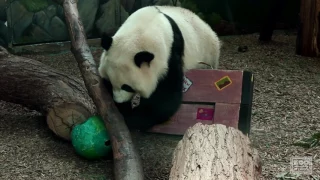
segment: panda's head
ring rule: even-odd
[[[113,99],[118,103],[126,102],[131,100],[135,93],[139,93],[141,97],[149,98],[156,88],[159,80],[167,72],[167,64],[168,52],[163,39],[155,37],[151,34],[146,34],[149,32],[141,32],[140,35],[135,34],[130,36],[124,35],[116,35],[112,37],[105,35],[102,36],[101,41],[101,45],[104,49],[100,59],[100,65],[98,69],[100,76],[110,81],[113,87]]]

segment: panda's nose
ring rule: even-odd
[[[123,103],[123,100],[120,100],[122,99],[117,96],[113,95],[113,98],[115,102],[119,103]]]

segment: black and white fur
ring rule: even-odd
[[[128,17],[128,18],[112,38],[103,34],[101,44],[104,50],[100,60],[99,72],[102,78],[106,79],[105,83],[122,113],[129,128],[134,128],[142,130],[146,130],[157,124],[161,123],[170,119],[178,110],[182,101],[183,73],[190,69],[199,68],[203,68],[198,62],[203,62],[210,65],[214,68],[218,67],[220,52],[220,42],[217,36],[205,22],[189,10],[178,7],[164,6],[149,6],[140,9]],[[140,105],[132,110],[130,101],[135,93],[141,94]]]

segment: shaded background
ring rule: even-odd
[[[79,0],[78,5],[79,13],[85,28],[88,39],[95,38],[99,38],[102,32],[106,32],[112,34],[131,13],[142,7],[150,5],[172,5],[181,6],[189,9],[196,13],[203,19],[220,35],[229,35],[250,33],[259,31],[261,25],[264,21],[265,16],[269,9],[269,6],[272,1],[266,0],[119,0]],[[63,13],[63,8],[52,0],[8,0],[7,4],[5,0],[0,0],[0,45],[6,45],[11,43],[14,45],[67,41],[69,37]],[[300,0],[289,0],[287,3],[281,17],[279,17],[276,29],[282,29],[295,28],[297,24]]]

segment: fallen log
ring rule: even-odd
[[[112,98],[103,84],[101,78],[98,74],[97,67],[89,48],[87,42],[83,25],[81,21],[77,7],[77,0],[54,0],[58,3],[63,6],[65,18],[71,41],[71,50],[77,62],[85,84],[86,88],[96,107],[99,114],[102,118],[110,135],[111,144],[113,150],[114,170],[115,180],[140,180],[144,179],[143,170],[138,153],[134,146],[129,130],[126,125],[123,117],[115,105]]]
[[[257,150],[251,147],[250,144],[249,138],[236,129],[218,124],[209,125],[205,125],[198,123],[187,130],[182,140],[178,144],[173,155],[173,164],[170,175],[170,180],[196,180],[200,179],[205,180],[222,179],[253,180],[258,179],[261,174],[261,165],[259,156]]]
[[[83,122],[95,113],[95,107],[87,93],[86,89],[81,81],[68,75],[54,69],[38,61],[23,57],[12,55],[4,48],[0,46],[0,70],[1,74],[0,83],[0,99],[12,103],[19,104],[32,110],[35,110],[47,116],[47,122],[50,129],[59,136],[67,140],[70,140],[70,133],[74,125]]]

